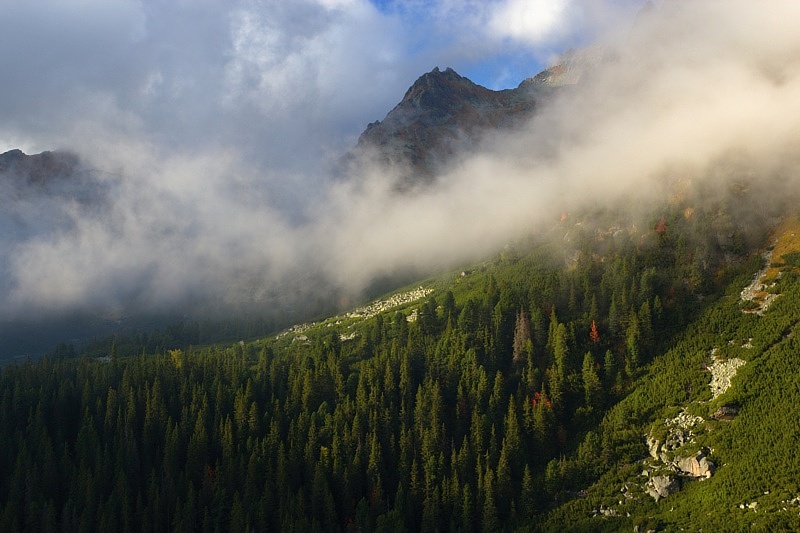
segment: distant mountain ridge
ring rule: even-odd
[[[28,155],[17,148],[0,154],[0,175],[12,175],[25,180],[32,185],[43,185],[55,179],[73,175],[78,170],[80,163],[78,156],[70,152],[60,151],[45,151],[38,154]]]

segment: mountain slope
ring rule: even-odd
[[[724,429],[699,434],[697,446],[712,446],[709,456],[719,468],[709,480],[690,485],[656,505],[641,487],[629,487],[633,498],[612,516],[591,518],[593,510],[608,509],[628,476],[644,483],[641,460],[649,457],[645,437],[658,417],[673,418],[685,403],[693,415],[708,418],[720,405],[734,402],[742,408],[734,421],[709,422],[709,428],[738,428],[763,419],[757,391],[731,389],[712,404],[703,366],[712,347],[719,347],[718,355],[746,359],[742,375],[778,346],[793,347],[781,337],[798,319],[796,278],[788,271],[779,283],[783,293],[762,316],[742,312],[739,293],[761,266],[760,254],[745,262],[731,262],[730,232],[744,234],[723,205],[696,205],[691,218],[683,217],[683,205],[663,206],[664,225],[655,220],[620,219],[615,211],[580,219],[573,214],[544,236],[512,246],[491,260],[415,284],[414,289],[352,313],[293,329],[279,336],[211,346],[167,345],[144,354],[142,336],[116,337],[92,346],[78,360],[60,353],[37,363],[4,369],[0,376],[0,467],[10,473],[0,485],[0,530],[57,524],[66,531],[97,523],[100,529],[212,529],[221,523],[232,530],[494,530],[519,528],[617,530],[666,516],[671,502],[687,502],[679,524],[687,524],[706,501],[697,490],[722,486],[737,501],[749,503],[764,486],[781,486],[780,502],[798,472],[790,459],[784,468],[765,470],[736,492],[725,485],[738,483],[738,473],[762,467],[744,445],[736,448]],[[778,449],[767,458],[789,457]]]
[[[542,530],[618,531],[638,525],[644,530],[726,530],[787,531],[800,529],[800,466],[793,451],[798,430],[798,345],[796,335],[800,320],[800,270],[795,258],[800,252],[795,236],[800,229],[796,218],[781,225],[775,247],[782,254],[770,263],[779,274],[766,277],[763,269],[756,274],[754,282],[767,285],[767,290],[776,297],[768,308],[754,314],[746,304],[749,293],[741,288],[750,281],[743,276],[729,288],[725,296],[712,306],[681,335],[673,348],[656,360],[631,394],[611,410],[594,434],[604,443],[597,458],[573,456],[554,474],[563,489],[562,498],[573,500],[552,511]],[[713,465],[699,477],[686,458],[707,457]],[[594,471],[605,472],[598,480],[564,473]],[[656,496],[652,479],[668,489]],[[605,442],[615,443],[608,450]],[[589,445],[588,437],[580,447]]]

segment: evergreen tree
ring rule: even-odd
[[[519,369],[525,365],[529,355],[527,347],[531,340],[531,329],[529,320],[523,309],[517,312],[514,334],[513,347],[513,361],[515,368]]]
[[[584,391],[585,405],[590,408],[599,409],[601,405],[602,386],[595,367],[595,361],[590,351],[584,355],[582,367],[582,378]]]
[[[625,370],[630,377],[638,369],[640,362],[641,338],[641,334],[639,326],[639,320],[637,315],[632,309],[629,315],[628,324],[626,332],[626,347]]]

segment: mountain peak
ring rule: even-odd
[[[0,155],[0,174],[11,175],[24,179],[32,184],[44,184],[54,179],[72,175],[77,169],[79,165],[79,158],[74,154],[69,152],[55,151],[45,151],[38,154],[28,155],[18,149],[12,149]]]
[[[420,76],[407,91],[400,105],[407,102],[416,107],[446,108],[458,104],[457,99],[451,97],[454,92],[474,91],[483,88],[475,84],[467,78],[461,76],[451,68],[442,71],[437,66],[433,70]]]
[[[383,120],[371,123],[360,137],[354,155],[363,150],[376,149],[383,163],[401,167],[404,174],[402,188],[433,180],[434,175],[450,158],[463,149],[475,145],[489,129],[507,127],[529,116],[540,93],[524,88],[510,90],[494,91],[474,83],[451,68],[443,70],[436,67],[418,78],[407,91],[399,104]]]

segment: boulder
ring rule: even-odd
[[[658,459],[661,447],[661,443],[657,440],[653,438],[648,434],[646,437],[646,442],[648,447],[649,453],[653,458]]]
[[[714,472],[715,466],[712,462],[708,460],[704,452],[700,451],[696,455],[689,457],[682,457],[676,458],[674,465],[682,472],[696,478],[710,478]]]
[[[655,499],[656,502],[678,491],[680,487],[679,480],[667,475],[653,476],[648,482],[645,487],[646,492]]]

